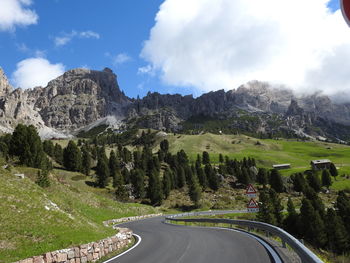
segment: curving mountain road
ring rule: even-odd
[[[162,217],[149,219],[122,224],[121,227],[127,227],[133,230],[135,234],[141,236],[142,240],[138,246],[129,252],[109,262],[110,263],[135,263],[139,262],[146,263],[198,263],[214,263],[218,262],[223,263],[227,262],[248,263],[261,263],[274,262],[265,248],[255,239],[242,233],[238,232],[220,229],[203,228],[180,226],[164,224]]]

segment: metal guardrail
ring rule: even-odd
[[[220,223],[245,227],[257,229],[264,231],[268,234],[271,234],[279,237],[284,245],[287,244],[291,247],[300,258],[303,263],[324,263],[318,257],[303,244],[297,239],[282,229],[278,227],[265,223],[254,221],[243,220],[221,219],[197,218],[185,219],[179,217],[198,216],[208,215],[223,214],[227,214],[233,211],[216,211],[214,212],[200,212],[179,214],[175,215],[171,215],[165,218],[166,221],[183,222],[211,223]]]

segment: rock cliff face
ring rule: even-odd
[[[36,88],[28,92],[30,97],[36,100],[33,107],[38,110],[46,125],[61,130],[66,130],[70,131],[78,129],[108,115],[123,116],[123,108],[129,103],[129,99],[120,91],[115,74],[109,69],[105,69],[103,72],[84,69],[76,69],[67,72],[56,79],[50,82],[46,88]]]
[[[86,127],[92,127],[96,124],[101,123],[101,119],[115,120],[114,128],[135,126],[148,128],[174,130],[184,130],[187,122],[192,122],[197,127],[203,127],[206,120],[219,120],[223,128],[256,133],[277,133],[282,130],[304,136],[320,136],[350,140],[350,104],[337,104],[326,96],[317,94],[301,97],[295,96],[292,91],[282,86],[274,87],[265,82],[252,81],[234,90],[227,91],[221,90],[204,94],[198,97],[152,93],[148,93],[143,99],[129,99],[119,88],[116,75],[107,68],[102,71],[83,69],[73,69],[52,81],[45,87],[37,87],[27,90],[13,89],[0,68],[0,130],[7,132],[14,128],[17,123],[33,124],[42,131],[42,135],[55,136],[59,133],[71,134]]]
[[[0,66],[0,97],[6,96],[8,94],[12,91],[12,88],[8,81],[6,76],[4,72]]]
[[[0,73],[0,91],[3,95],[0,99],[0,125],[3,131],[9,131],[18,123],[32,124],[41,130],[51,133],[54,131],[68,133],[72,132],[106,116],[111,115],[123,118],[123,108],[131,102],[120,90],[118,85],[116,75],[108,68],[102,71],[96,71],[84,69],[77,69],[71,70],[54,80],[48,83],[47,87],[36,87],[32,89],[25,90],[19,89],[12,91],[12,87],[8,83],[6,77]]]

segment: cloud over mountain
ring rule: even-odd
[[[60,64],[54,64],[50,63],[47,59],[39,57],[34,58],[30,58],[20,61],[17,65],[16,71],[12,74],[12,81],[16,87],[20,87],[24,89],[33,88],[37,86],[46,86],[48,82],[64,73],[65,69],[64,65]]]
[[[347,91],[350,87],[350,30],[343,20],[340,10],[333,12],[328,8],[329,0],[267,0],[263,1],[259,0],[216,0],[166,0],[161,6],[156,18],[156,22],[150,33],[150,37],[145,43],[141,56],[149,63],[151,67],[159,71],[164,82],[171,85],[186,86],[191,86],[203,91],[218,89],[232,89],[253,79],[285,84],[300,92],[313,92],[319,89],[330,95]]]

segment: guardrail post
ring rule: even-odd
[[[265,234],[267,238],[271,235],[270,234],[268,231],[265,231]]]

